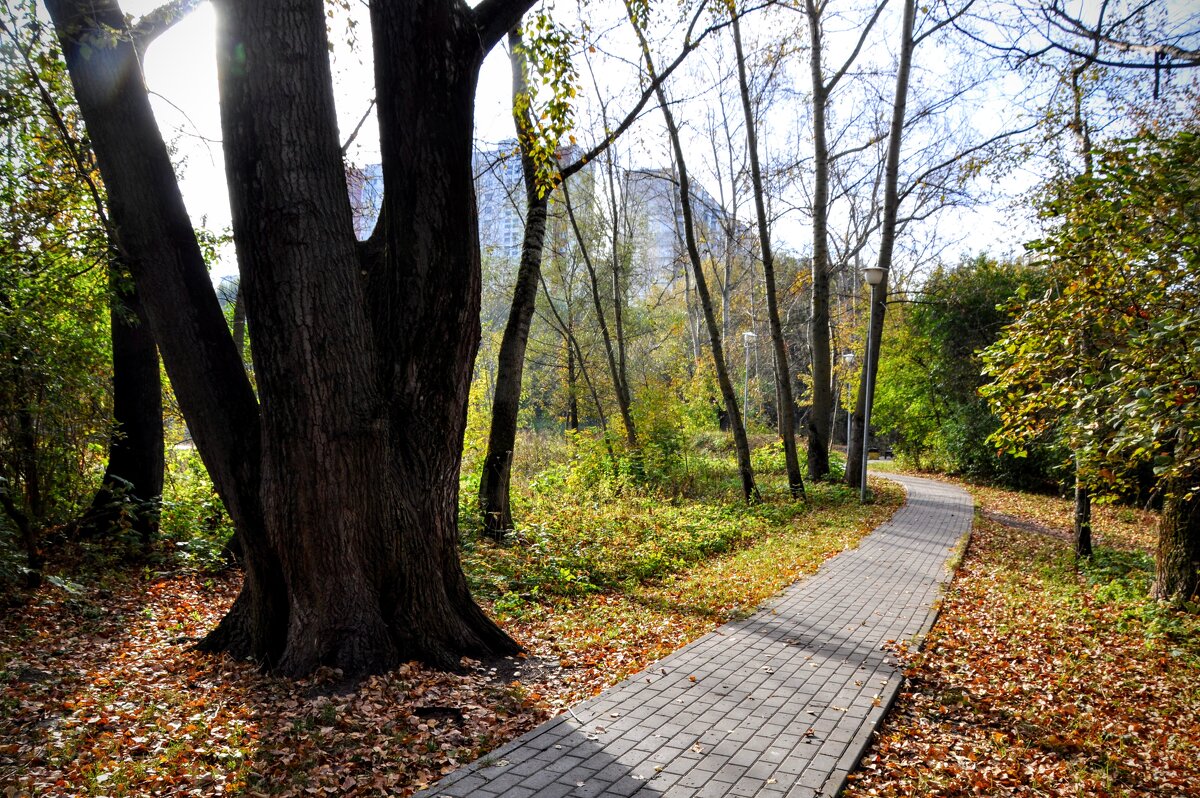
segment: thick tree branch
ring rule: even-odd
[[[1156,60],[1145,62],[1136,62],[1094,57],[1088,52],[1055,42],[1052,47],[1065,53],[1080,58],[1084,58],[1097,65],[1123,69],[1158,70],[1165,71],[1200,67],[1200,52],[1188,51],[1166,45],[1137,45],[1104,38],[1105,43],[1122,52],[1153,54]],[[1183,62],[1160,60],[1173,57],[1178,58]],[[1177,52],[1181,55],[1171,55]]]
[[[476,25],[485,52],[489,51],[512,29],[518,26],[523,15],[535,4],[535,0],[482,0],[473,10]]]
[[[142,16],[131,29],[133,42],[139,54],[143,54],[151,43],[170,28],[187,16],[199,6],[203,0],[172,0]]]

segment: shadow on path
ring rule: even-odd
[[[946,563],[971,524],[974,503],[957,487],[922,478],[886,475],[907,488],[907,504],[854,548],[828,560],[815,575],[796,583],[747,618],[724,625],[606,691],[445,779],[423,795],[445,798],[565,798],[569,796],[662,796],[666,798],[699,798],[725,796],[834,796],[861,755],[903,681],[890,650],[896,642],[919,640],[933,623],[937,598],[950,575]]]

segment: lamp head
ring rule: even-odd
[[[880,285],[883,281],[887,271],[886,269],[876,265],[877,266],[870,266],[864,269],[865,278],[867,283],[873,287]]]

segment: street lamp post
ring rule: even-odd
[[[860,501],[865,503],[868,497],[867,472],[869,449],[870,420],[875,378],[874,358],[872,349],[874,321],[874,311],[878,298],[879,289],[886,275],[886,269],[878,266],[871,266],[864,270],[866,282],[870,285],[871,295],[866,353],[866,378],[863,426],[864,424],[861,460]]]
[[[749,389],[749,367],[750,347],[751,343],[755,341],[757,337],[756,333],[749,331],[743,332],[744,350],[744,366],[745,376],[743,406],[744,423],[748,428],[749,418],[749,405],[748,401]]]

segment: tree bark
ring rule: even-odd
[[[695,228],[691,202],[690,183],[678,128],[661,83],[656,83],[656,92],[676,160],[685,243],[709,335],[711,352],[718,381],[731,423],[744,499],[748,502],[761,501],[761,495],[755,483],[746,431],[742,414],[738,408],[736,391],[730,379],[726,365],[720,328],[716,318],[695,235]],[[630,21],[639,39],[643,58],[651,79],[655,80],[655,70],[649,46],[641,29],[630,11]]]
[[[731,13],[741,100],[745,121],[753,190],[764,275],[764,283],[773,350],[780,436],[783,444],[790,494],[796,498],[804,498],[805,491],[796,448],[794,406],[789,363],[777,301],[773,252],[765,204],[765,192],[759,160],[756,127],[749,91],[738,13],[733,9]]]
[[[288,608],[275,554],[267,545],[260,494],[260,426],[256,400],[227,328],[182,199],[168,151],[158,131],[124,16],[115,0],[48,0],[46,5],[52,17],[106,188],[111,219],[119,233],[119,246],[144,304],[149,326],[201,457],[246,547],[258,556],[247,558],[246,580],[230,614],[207,639],[242,656],[271,664],[281,653]],[[254,607],[253,619],[242,619],[249,607]]]
[[[821,19],[816,0],[804,0],[810,35],[810,68],[812,80],[814,163],[812,287],[812,313],[810,322],[811,374],[811,408],[808,418],[808,478],[814,481],[823,479],[829,474],[829,442],[827,437],[832,409],[832,377],[830,339],[830,278],[828,232],[830,154],[827,141],[826,111],[830,89],[825,80],[822,68],[822,42]]]
[[[487,448],[479,490],[479,506],[483,517],[485,533],[499,541],[513,527],[510,497],[511,464],[514,451],[524,364],[531,320],[535,308],[547,222],[548,193],[539,189],[532,149],[534,132],[527,106],[522,106],[521,100],[529,91],[525,76],[526,67],[519,30],[508,33],[512,76],[513,116],[518,135],[526,204],[525,228],[520,260],[511,306],[499,349],[491,420]]]
[[[578,392],[578,381],[576,371],[574,347],[564,336],[565,347],[567,355],[567,374],[568,402],[566,426],[569,431],[579,431]],[[569,321],[565,336],[573,336],[573,330]]]
[[[884,270],[882,283],[871,292],[872,299],[879,291],[880,301],[871,303],[868,347],[864,359],[854,413],[851,438],[847,446],[847,462],[845,481],[851,487],[861,487],[861,469],[851,465],[862,462],[864,436],[863,421],[867,402],[873,398],[873,385],[868,385],[867,374],[872,376],[872,384],[877,374],[883,335],[890,268],[892,264],[900,199],[898,191],[900,153],[903,141],[903,133],[914,43],[913,34],[916,10],[915,0],[905,0],[903,16],[901,45],[897,70],[896,86],[885,165],[883,212],[878,266]]]
[[[381,222],[367,245],[356,246],[340,154],[322,0],[271,0],[219,3],[218,59],[226,169],[261,403],[261,414],[210,284],[126,36],[121,12],[113,1],[50,0],[55,19],[139,291],[193,435],[243,540],[248,577],[235,606],[201,646],[259,660],[286,674],[306,674],[321,664],[339,667],[349,676],[384,670],[409,657],[456,667],[462,654],[516,653],[518,646],[483,614],[469,594],[457,552],[457,491],[470,375],[479,340],[480,267],[470,158],[474,90],[484,54],[530,5],[524,0],[484,0],[475,8],[432,1],[371,4],[377,85],[388,87],[378,101],[385,196]]]
[[[1200,594],[1200,497],[1190,490],[1196,483],[1195,479],[1176,479],[1168,485],[1160,519],[1156,560],[1156,571],[1152,591],[1153,598],[1179,606]]]
[[[107,465],[98,490],[82,521],[83,531],[103,535],[119,522],[122,510],[132,510],[131,528],[139,534],[145,545],[157,531],[164,470],[164,444],[161,379],[158,353],[146,314],[135,287],[121,271],[118,252],[113,252],[114,263],[110,267],[110,319],[112,352],[113,432],[110,438]]]
[[[1073,541],[1076,558],[1091,558],[1093,554],[1092,539],[1091,510],[1091,492],[1081,479],[1077,466],[1074,499],[1074,512]]]

